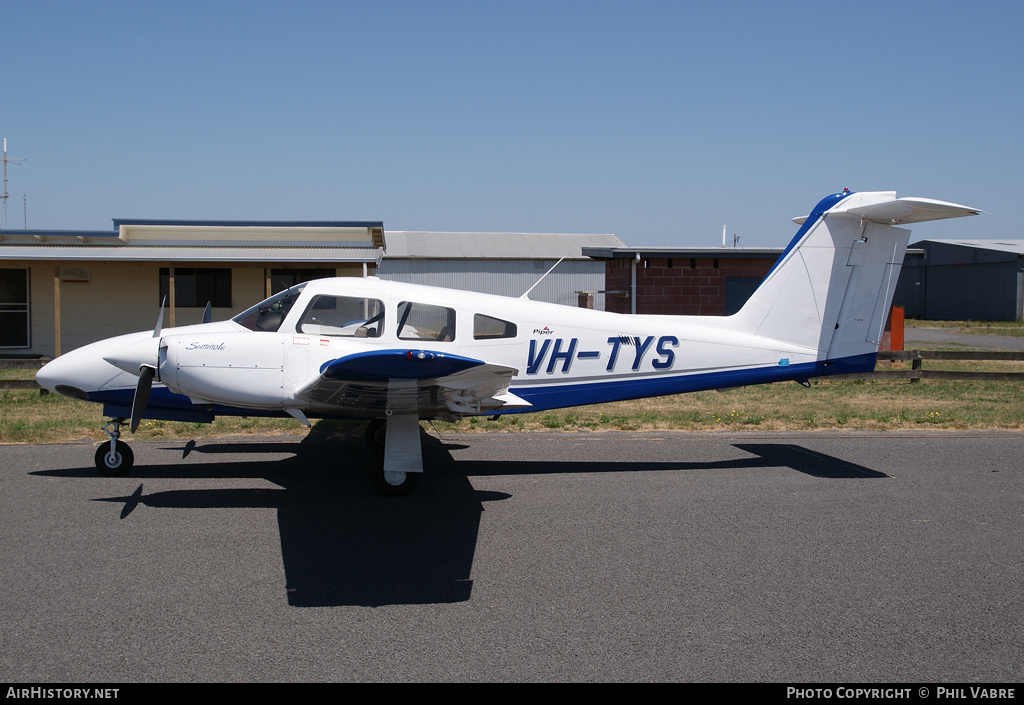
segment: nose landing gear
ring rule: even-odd
[[[123,475],[130,471],[134,463],[134,455],[128,444],[119,440],[121,423],[125,423],[125,419],[112,419],[102,429],[110,439],[109,443],[102,443],[97,449],[95,455],[95,464],[100,473],[106,476],[114,477]]]

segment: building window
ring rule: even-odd
[[[30,346],[28,269],[9,269],[0,269],[0,347],[9,347],[26,348]]]
[[[271,269],[271,295],[289,288],[297,284],[306,282],[317,279],[336,277],[336,269],[299,268],[301,269]]]
[[[175,307],[205,307],[208,302],[214,307],[227,308],[232,307],[231,294],[231,270],[227,268],[174,268],[175,284]],[[160,301],[169,296],[170,268],[160,268]]]

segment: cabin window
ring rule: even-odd
[[[313,335],[371,338],[381,337],[384,326],[384,306],[381,300],[358,297],[320,295],[314,297],[306,309],[297,326],[298,332]]]
[[[304,283],[273,296],[237,315],[232,320],[250,330],[257,332],[277,332],[305,285]]]
[[[517,327],[514,323],[493,317],[481,314],[474,314],[474,339],[481,340],[515,338],[517,334]]]
[[[29,347],[29,304],[28,269],[5,268],[0,270],[0,347]]]
[[[398,318],[397,329],[398,338],[404,340],[430,340],[442,342],[449,342],[455,340],[456,329],[455,324],[456,319],[454,309],[433,305],[414,302],[402,302],[398,305],[397,314]]]
[[[214,307],[223,308],[231,308],[231,268],[174,268],[174,287],[175,291],[174,306],[183,308],[192,307],[205,307],[208,302]],[[160,268],[160,296],[161,302],[170,295],[170,268]]]

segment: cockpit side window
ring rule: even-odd
[[[384,306],[381,300],[356,297],[320,295],[314,297],[300,319],[297,328],[298,332],[313,335],[376,338],[382,334],[384,326]]]
[[[517,334],[517,325],[514,323],[483,314],[474,314],[474,339],[481,340],[515,338]]]
[[[232,318],[233,321],[255,332],[276,332],[279,328],[305,286],[303,283],[280,292]]]
[[[456,333],[456,317],[454,309],[433,305],[407,301],[399,303],[397,311],[398,319],[397,335],[400,340],[431,340],[441,342],[447,342],[454,341]]]

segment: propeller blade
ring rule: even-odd
[[[136,432],[148,402],[154,376],[156,371],[154,367],[145,365],[140,368],[140,375],[133,401],[130,424],[130,429],[132,433]]]
[[[208,301],[206,305],[202,319],[202,324],[208,323],[212,321],[212,302]]]
[[[164,306],[166,302],[166,295],[162,300],[159,313],[157,322],[154,331],[153,337],[156,338],[160,337],[162,327],[164,310]]]

